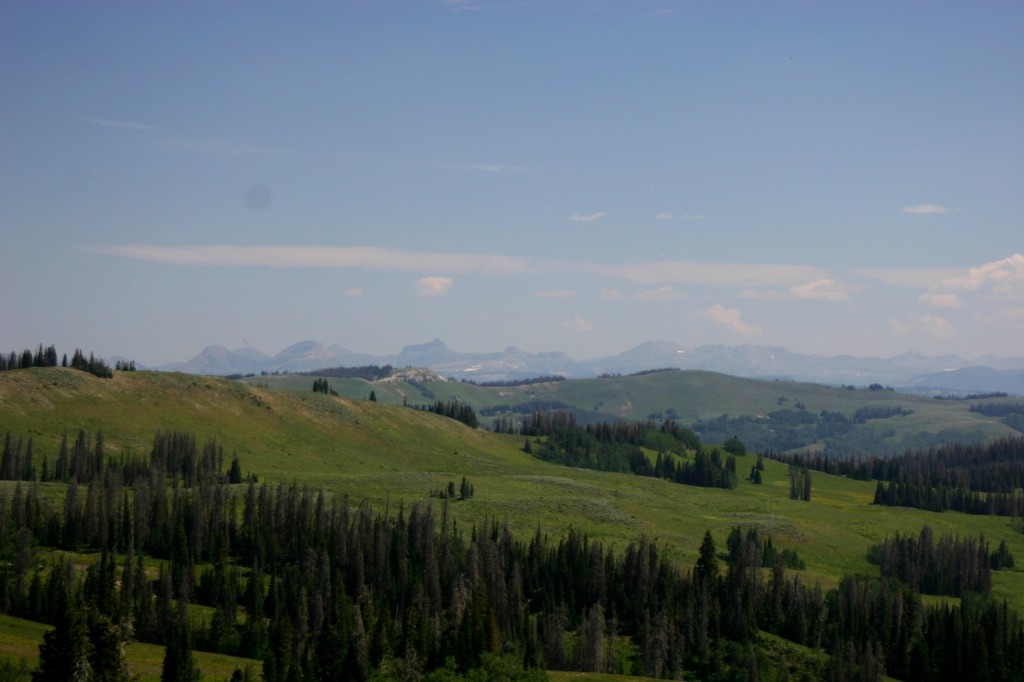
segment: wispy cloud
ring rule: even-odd
[[[566,331],[588,333],[595,331],[595,326],[589,321],[579,315],[577,315],[563,322],[562,326]]]
[[[450,292],[454,280],[450,277],[431,276],[423,278],[417,281],[414,287],[414,291],[417,296],[424,297],[436,297],[444,295]]]
[[[656,219],[665,221],[678,220],[684,220],[688,221],[699,220],[703,220],[705,216],[696,214],[680,214],[678,215],[669,211],[663,211],[655,215]]]
[[[889,285],[913,288],[928,289],[937,285],[945,280],[951,279],[963,274],[963,269],[947,268],[868,268],[854,270],[857,275]]]
[[[730,329],[744,336],[759,336],[761,333],[761,328],[748,324],[741,319],[741,311],[734,308],[727,308],[719,304],[717,304],[706,309],[696,313],[697,316],[709,318],[716,325]]]
[[[566,219],[571,222],[594,222],[606,216],[606,212],[602,211],[598,211],[588,214],[573,214]]]
[[[929,204],[921,204],[919,205],[906,206],[900,210],[904,213],[919,215],[925,215],[944,214],[950,212],[949,208],[941,205]]]
[[[266,267],[294,268],[299,267],[347,268],[408,272],[449,272],[457,274],[473,272],[506,275],[521,272],[527,269],[529,262],[526,258],[481,254],[412,252],[373,247],[232,246],[224,245],[174,247],[151,245],[114,245],[84,250],[177,266]]]
[[[85,121],[92,124],[113,129],[137,131],[142,132],[158,132],[166,130],[159,126],[141,122],[121,120],[86,118]]]
[[[675,289],[670,285],[664,286],[633,293],[625,293],[613,288],[607,288],[600,290],[598,297],[607,300],[625,300],[662,302],[679,300],[687,297],[686,293]]]
[[[537,298],[546,299],[561,299],[570,298],[576,296],[576,291],[564,289],[553,289],[551,290],[545,290],[535,291],[533,295]]]
[[[814,266],[767,264],[706,263],[679,261],[652,261],[633,264],[564,264],[566,268],[575,268],[594,274],[609,276],[641,284],[681,284],[725,286],[738,288],[764,286],[791,286],[814,280],[829,278],[826,269]]]
[[[952,308],[964,306],[964,302],[957,294],[951,293],[943,294],[922,294],[917,298],[922,304],[938,307]]]
[[[744,289],[737,293],[739,297],[751,300],[772,301],[791,299],[826,301],[845,301],[850,299],[851,292],[857,290],[856,286],[840,283],[830,278],[822,278],[795,285],[784,290],[772,289]]]
[[[361,289],[357,288],[348,289],[345,293],[345,296],[349,298],[359,298],[363,297],[366,293]]]
[[[416,252],[377,247],[267,246],[215,245],[167,246],[148,244],[127,244],[82,248],[86,251],[174,266],[360,269],[427,274],[442,272],[453,275],[472,273],[495,276],[512,276],[532,273],[546,277],[570,277],[581,274],[623,281],[650,288],[635,293],[615,294],[620,298],[651,301],[677,300],[685,296],[679,285],[710,286],[744,290],[747,298],[786,297],[825,300],[845,300],[856,287],[835,281],[825,269],[815,266],[776,264],[707,263],[678,261],[655,261],[623,264],[561,261],[537,261],[527,257],[455,252]],[[542,298],[564,298],[572,295],[573,289],[560,287],[536,292],[535,296]],[[778,293],[756,294],[755,289],[781,289]],[[601,297],[611,298],[605,289]]]
[[[787,293],[794,298],[809,300],[840,301],[850,300],[850,293],[855,287],[839,283],[832,279],[822,278],[803,284],[792,286]]]

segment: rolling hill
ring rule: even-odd
[[[858,454],[889,454],[939,441],[981,441],[1016,433],[1005,421],[970,411],[971,401],[935,399],[888,390],[841,388],[812,383],[777,380],[754,380],[698,370],[667,371],[591,379],[566,380],[493,387],[453,381],[426,370],[398,370],[388,379],[371,382],[360,379],[329,379],[330,387],[341,395],[354,399],[367,398],[372,391],[378,401],[399,405],[456,400],[472,404],[486,425],[501,417],[518,419],[537,410],[565,409],[573,411],[579,422],[672,419],[697,430],[707,441],[720,442],[735,434],[756,450],[771,448],[777,450],[812,449],[839,455]],[[253,376],[243,380],[253,385],[309,390],[313,377],[290,375]],[[857,419],[869,410],[894,412],[900,415],[884,419]],[[823,412],[834,421],[840,414],[848,423],[824,423]]]
[[[524,537],[538,530],[558,538],[572,527],[620,547],[641,536],[653,538],[681,562],[692,565],[705,529],[722,539],[734,525],[753,525],[772,533],[778,546],[798,548],[807,565],[805,580],[833,587],[843,574],[876,572],[866,557],[868,547],[896,531],[910,533],[929,523],[935,530],[1007,541],[1012,552],[1024,558],[1024,535],[1013,529],[1009,519],[872,506],[874,484],[815,473],[812,503],[789,500],[787,467],[769,460],[761,487],[744,481],[734,490],[696,488],[651,478],[562,467],[535,459],[522,451],[523,438],[470,429],[453,420],[391,404],[270,387],[258,387],[218,378],[156,372],[116,372],[113,379],[100,379],[74,370],[53,368],[0,372],[0,433],[33,438],[36,462],[55,456],[63,432],[103,431],[108,454],[147,453],[157,429],[193,431],[201,442],[211,438],[239,456],[244,470],[267,482],[295,482],[382,506],[427,501],[429,492],[467,475],[475,487],[474,499],[452,505],[454,516],[467,528],[487,517],[506,523]],[[706,373],[682,373],[609,379],[564,386],[521,387],[523,391],[546,392],[593,405],[602,401],[619,412],[628,401],[641,404],[624,411],[640,415],[652,405],[664,407],[672,391],[690,390],[677,409],[696,415],[740,407],[750,410],[771,408],[781,395],[806,402],[808,410],[843,407],[842,401],[868,401],[874,393],[801,385],[758,384]],[[994,593],[1024,610],[1024,569],[996,574]],[[951,410],[968,419],[966,406],[924,401]],[[481,392],[481,387],[455,383],[458,391]],[[754,458],[746,456],[737,469],[748,471]],[[491,389],[495,402],[506,389]],[[14,484],[7,481],[0,488],[9,493]],[[926,418],[943,419],[941,410]]]

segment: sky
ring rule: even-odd
[[[364,353],[387,354],[437,337],[461,351],[562,351],[579,360],[619,353],[648,340],[672,340],[685,346],[763,344],[823,355],[892,356],[905,353],[1024,356],[1024,8],[1020,2],[716,2],[545,0],[286,2],[5,2],[0,10],[0,351],[34,348],[40,343],[155,365],[189,359],[210,344],[275,352],[306,338]]]

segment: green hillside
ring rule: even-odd
[[[942,441],[981,441],[1017,433],[1005,421],[970,411],[971,401],[935,399],[883,390],[842,388],[802,382],[747,379],[703,371],[668,371],[637,375],[540,383],[506,387],[486,387],[448,380],[423,370],[401,370],[410,374],[409,380],[328,379],[330,387],[341,396],[365,400],[372,393],[380,403],[413,405],[452,400],[466,401],[481,414],[481,423],[490,424],[498,415],[516,419],[538,407],[558,405],[575,412],[580,421],[671,419],[692,427],[702,422],[706,440],[717,443],[735,434],[758,449],[792,450],[825,448],[836,454],[885,454]],[[816,426],[822,412],[838,414],[851,421],[862,409],[900,411],[902,416],[852,423],[843,432],[835,432],[834,425]],[[314,377],[294,375],[271,375],[244,379],[251,385],[309,391]]]
[[[895,531],[916,532],[926,523],[936,530],[1007,541],[1012,553],[1024,560],[1024,536],[1005,518],[873,506],[874,483],[814,473],[812,502],[790,501],[787,467],[768,460],[762,487],[742,481],[736,490],[697,488],[651,478],[563,467],[538,460],[522,451],[523,438],[470,429],[450,419],[394,405],[277,388],[258,388],[226,379],[150,372],[116,372],[113,379],[100,379],[72,370],[54,368],[0,372],[0,432],[33,437],[37,467],[44,457],[54,458],[63,432],[103,431],[107,453],[147,453],[157,429],[193,431],[202,442],[213,437],[229,452],[238,452],[243,469],[271,482],[298,482],[380,506],[427,501],[429,492],[467,475],[476,490],[472,500],[452,504],[453,514],[465,528],[486,515],[506,523],[523,536],[539,529],[557,538],[572,526],[620,547],[642,535],[654,538],[687,565],[693,564],[705,528],[722,541],[735,524],[754,525],[771,532],[779,546],[796,548],[807,563],[806,580],[832,586],[846,573],[877,573],[866,557],[867,548]],[[809,409],[828,409],[871,397],[870,392],[768,382],[756,395],[750,382],[701,373],[665,374],[521,388],[525,391],[589,391],[589,398],[627,394],[643,378],[652,388],[641,400],[664,405],[674,382],[685,379],[694,392],[702,380],[713,385],[709,411],[742,403],[755,409],[785,396],[805,402]],[[994,573],[994,593],[1024,611],[1024,569]],[[923,401],[937,410],[956,408],[961,418],[972,416],[961,402]],[[683,396],[676,403],[696,411],[696,397]],[[741,475],[750,470],[752,455],[739,461]],[[917,405],[899,395],[902,405]],[[460,384],[462,390],[485,390]],[[8,494],[15,484],[2,483]],[[740,394],[729,398],[730,386]]]

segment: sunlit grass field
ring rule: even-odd
[[[45,457],[53,461],[65,430],[72,441],[80,428],[94,434],[102,429],[108,454],[147,454],[156,429],[193,431],[201,443],[212,438],[224,447],[227,462],[236,451],[245,472],[256,474],[260,482],[302,485],[325,490],[339,500],[346,496],[353,505],[366,498],[379,510],[442,502],[428,494],[466,476],[476,489],[472,500],[449,502],[449,511],[465,532],[485,516],[507,524],[524,540],[538,529],[556,539],[573,527],[619,550],[642,536],[653,539],[682,565],[692,565],[705,530],[710,529],[722,550],[730,528],[741,524],[770,532],[777,547],[795,549],[807,565],[803,580],[830,588],[848,573],[877,574],[865,557],[869,547],[895,532],[916,533],[927,523],[937,534],[984,535],[993,548],[1004,539],[1020,567],[993,573],[993,595],[1024,611],[1024,535],[1006,518],[872,506],[875,484],[813,472],[812,501],[790,501],[788,467],[766,460],[762,486],[743,480],[735,490],[698,488],[656,479],[564,467],[541,461],[523,451],[524,438],[473,430],[453,420],[391,404],[276,388],[257,388],[225,379],[145,372],[119,373],[104,381],[73,370],[35,369],[0,373],[0,433],[33,438],[37,468]],[[0,630],[0,650],[16,656],[34,657],[43,626],[4,620]],[[134,644],[131,653],[141,673],[159,666],[160,649]],[[228,677],[237,663],[208,661],[202,670]],[[750,454],[737,462],[740,477],[747,475],[756,458]],[[43,492],[56,501],[62,496],[62,485],[43,484]],[[8,497],[16,484],[3,481],[0,487]],[[601,678],[553,677],[557,680]]]

